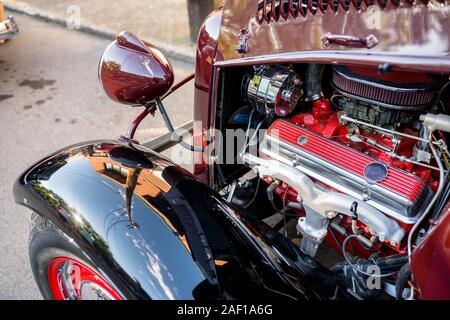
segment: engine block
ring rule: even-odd
[[[312,132],[287,120],[277,120],[268,129],[265,138],[265,142],[260,150],[261,156],[274,159],[292,165],[315,180],[340,192],[364,201],[392,218],[407,224],[413,224],[421,214],[434,193],[431,187],[419,177],[410,173],[384,163],[368,155]]]

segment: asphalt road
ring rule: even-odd
[[[20,35],[12,41],[0,46],[0,203],[0,299],[41,299],[40,294],[34,282],[29,265],[27,253],[27,243],[29,228],[29,211],[13,203],[12,184],[22,171],[51,152],[77,142],[102,138],[114,138],[122,135],[131,121],[141,110],[122,106],[109,100],[100,87],[97,78],[97,69],[99,58],[109,41],[24,16],[16,14],[21,31]],[[192,118],[193,87],[191,83],[167,100],[167,108],[177,126]],[[166,132],[161,118],[158,114],[154,119],[147,120],[137,135],[138,140],[143,142]],[[173,62],[177,80],[193,71],[193,66]]]
[[[77,6],[79,9],[82,24],[95,25],[104,30],[121,30],[126,29],[142,36],[148,39],[156,39],[174,45],[183,45],[186,49],[194,51],[195,49],[190,41],[189,16],[188,18],[187,0],[153,0],[149,1],[135,0],[127,0],[125,7],[123,0],[57,0],[20,0],[23,2],[54,16],[65,18],[71,15],[70,7]]]

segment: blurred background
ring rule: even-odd
[[[28,167],[50,153],[67,146],[82,141],[118,137],[126,131],[128,125],[142,110],[119,105],[109,100],[100,87],[97,76],[98,63],[104,49],[120,31],[127,30],[159,46],[172,62],[177,81],[193,72],[197,33],[203,19],[213,10],[223,4],[223,0],[52,0],[0,0],[5,7],[5,16],[14,15],[21,31],[14,38],[0,45],[0,153],[0,299],[40,299],[41,297],[32,277],[27,254],[27,243],[29,228],[29,211],[14,204],[12,193],[12,186],[15,179]],[[192,81],[167,100],[166,106],[176,126],[192,120],[193,94]],[[153,118],[146,119],[136,137],[141,142],[146,142],[167,132],[159,113]]]

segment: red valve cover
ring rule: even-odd
[[[275,135],[281,140],[299,149],[307,152],[328,162],[364,178],[365,176],[364,170],[366,166],[378,161],[365,154],[313,133],[290,122],[285,120],[276,120],[268,130],[268,135]],[[380,185],[392,191],[403,195],[412,201],[417,200],[424,190],[426,183],[418,177],[404,171],[388,165],[385,166],[388,168],[388,174],[384,180],[376,182]],[[301,144],[297,141],[301,137],[306,137],[308,142]]]

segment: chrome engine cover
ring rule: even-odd
[[[406,171],[384,164],[365,154],[311,132],[287,120],[276,120],[266,132],[260,151],[260,157],[273,159],[293,166],[313,179],[322,183],[335,190],[361,200],[379,210],[388,216],[398,221],[408,224],[414,224],[423,212],[427,204],[432,197],[434,192],[428,184],[418,177]],[[372,181],[366,176],[365,169],[374,164],[378,164],[386,168],[386,173],[382,180]]]

